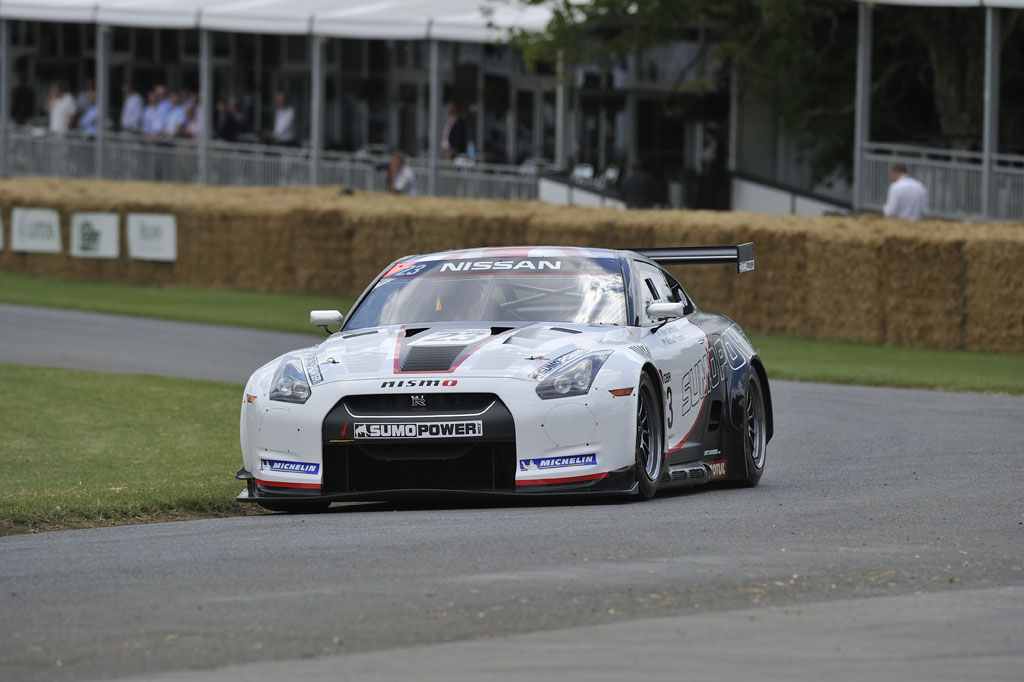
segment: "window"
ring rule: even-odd
[[[688,298],[678,281],[667,272],[658,267],[642,261],[635,261],[635,270],[640,280],[637,284],[639,293],[641,325],[655,325],[659,321],[649,317],[646,312],[648,304],[655,302],[688,302]]]

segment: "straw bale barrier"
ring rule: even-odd
[[[671,267],[701,307],[727,314],[748,329],[900,345],[1024,352],[1024,223],[972,225],[935,221],[912,223],[873,216],[809,218],[709,211],[625,211],[552,206],[543,203],[396,197],[359,193],[345,195],[336,188],[227,188],[159,183],[125,183],[17,178],[0,180],[0,213],[5,231],[0,268],[74,279],[109,280],[165,285],[235,287],[274,291],[310,291],[354,296],[389,262],[406,254],[454,248],[543,244],[631,248],[756,242],[757,269],[741,277],[725,266]],[[173,263],[132,260],[127,255],[125,215],[134,212],[175,214],[178,228],[178,259]],[[117,212],[122,219],[120,258],[113,260],[74,259],[68,253],[71,214],[86,211]],[[18,253],[11,250],[11,212],[14,207],[56,209],[61,217],[63,254]]]

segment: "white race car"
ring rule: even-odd
[[[313,325],[341,327],[318,345],[286,354],[259,368],[247,382],[242,403],[240,431],[243,466],[235,476],[247,482],[238,500],[281,511],[317,511],[339,500],[393,498],[406,493],[538,494],[615,493],[649,498],[659,489],[725,480],[755,486],[762,474],[773,423],[769,384],[761,360],[737,324],[725,317],[700,311],[681,286],[659,263],[736,263],[740,272],[753,269],[753,244],[737,246],[626,251],[561,247],[484,248],[405,257],[388,266],[361,295],[346,318],[339,311],[312,311]]]

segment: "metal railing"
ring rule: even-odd
[[[906,164],[910,175],[923,183],[928,190],[928,215],[957,219],[973,219],[982,215],[983,156],[981,152],[954,150],[906,145],[868,143],[863,149],[860,205],[864,208],[882,210],[891,178],[891,165],[898,161]],[[990,200],[989,217],[998,220],[1024,220],[1024,156],[1010,155],[995,155]]]
[[[209,146],[207,176],[211,185],[309,185],[311,173],[310,148],[284,147],[214,141]],[[108,134],[104,139],[102,177],[106,179],[193,183],[199,178],[199,149],[192,141],[151,142],[134,135]],[[9,131],[5,153],[8,174],[59,177],[96,177],[96,142],[76,134],[54,135],[36,128],[23,127]],[[438,163],[436,195],[466,198],[537,199],[539,177],[508,165],[442,161]],[[381,154],[322,152],[318,166],[318,183],[328,185],[340,185],[366,191],[382,192],[388,190],[387,169],[389,158]],[[419,192],[427,194],[430,170],[428,159],[413,157],[407,163],[416,175]]]

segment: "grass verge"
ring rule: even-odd
[[[337,309],[348,311],[353,299],[312,294],[286,294],[228,289],[211,289],[130,285],[106,282],[89,282],[55,279],[0,270],[0,302],[87,311],[138,316],[241,327],[308,333],[314,330],[309,324],[309,311],[315,309]]]
[[[232,478],[240,463],[237,427],[242,387],[231,384],[143,375],[107,374],[73,370],[0,365],[0,384],[8,387],[0,415],[0,431],[3,435],[0,462],[5,475],[0,478],[0,535],[42,530],[254,513],[233,500],[244,485]]]
[[[898,387],[913,387],[962,391],[994,392],[1024,395],[1024,355],[1007,353],[993,353],[895,347],[853,342],[810,339],[769,334],[750,334],[751,340],[763,358],[770,377],[804,381]]]

